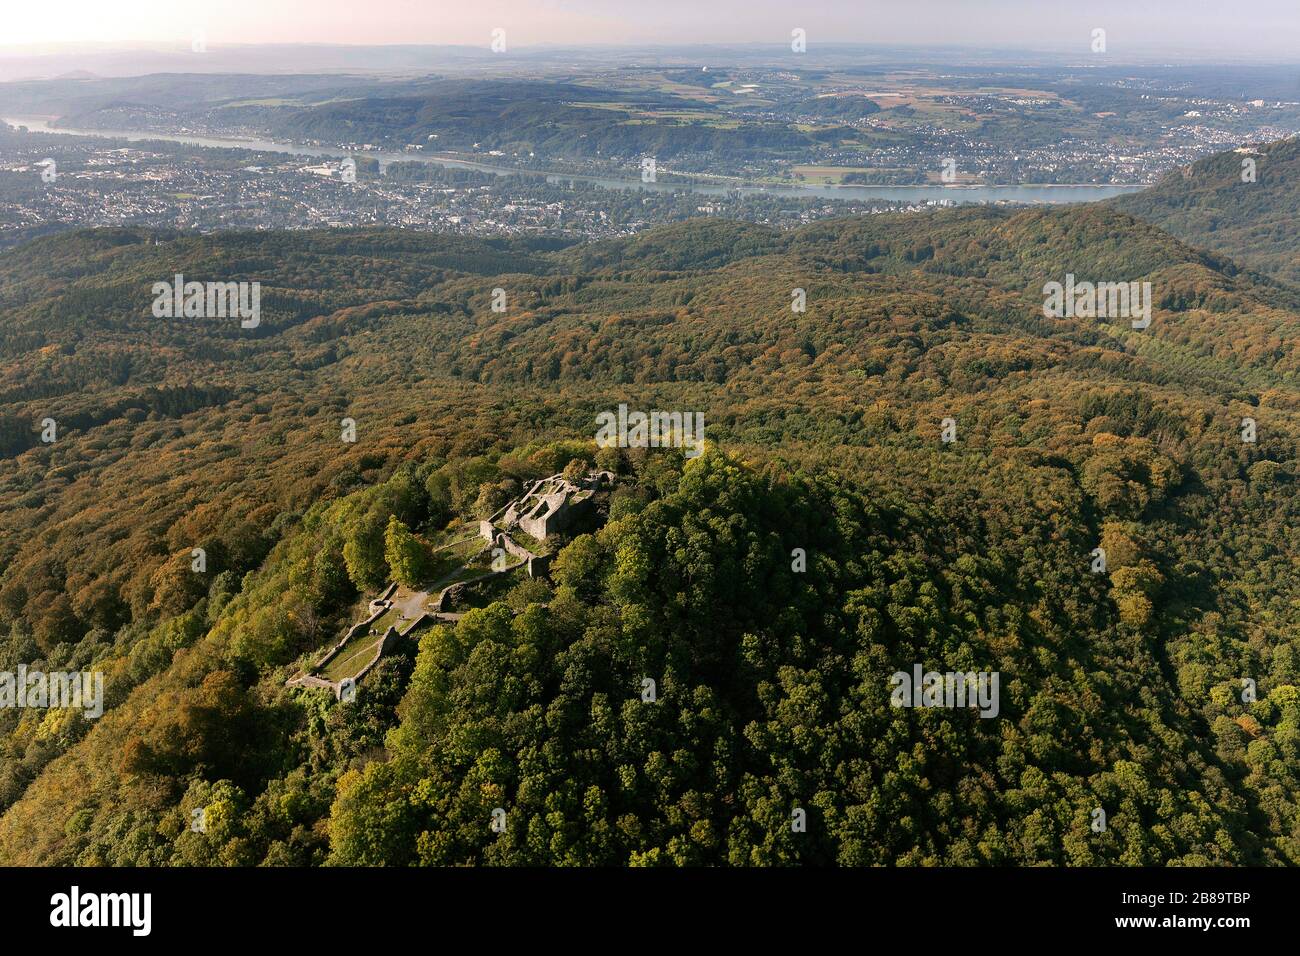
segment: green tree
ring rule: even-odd
[[[390,516],[384,537],[385,545],[385,557],[394,579],[399,583],[411,587],[416,587],[426,579],[429,566],[429,554],[424,544],[414,536],[406,524],[395,516]]]

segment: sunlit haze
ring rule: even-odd
[[[186,43],[198,31],[212,44],[301,43],[487,45],[493,28],[505,28],[513,45],[650,44],[678,45],[747,42],[783,42],[793,27],[806,29],[810,43],[827,42],[958,44],[1068,49],[1095,27],[1107,28],[1116,54],[1143,50],[1215,50],[1225,55],[1264,54],[1291,57],[1300,41],[1300,18],[1294,1],[1273,0],[1237,5],[1151,0],[1139,4],[1114,0],[1083,4],[1029,0],[919,0],[845,5],[821,0],[798,4],[774,0],[726,0],[705,4],[680,0],[633,2],[626,0],[489,0],[479,3],[401,0],[141,0],[108,3],[101,0],[69,0],[60,4],[11,3],[5,11],[0,46],[77,43],[117,44]]]

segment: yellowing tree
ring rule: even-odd
[[[385,557],[394,578],[398,583],[412,587],[418,586],[425,578],[428,568],[428,556],[423,544],[412,534],[407,525],[395,516],[391,516],[385,531]]]

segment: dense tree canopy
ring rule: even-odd
[[[818,224],[786,233],[716,220],[663,228],[631,240],[562,249],[543,241],[465,241],[381,231],[154,239],[140,230],[102,230],[43,239],[0,256],[0,668],[95,669],[105,674],[105,715],[0,708],[0,860],[13,863],[158,864],[486,863],[1195,864],[1300,862],[1300,601],[1295,449],[1300,446],[1300,295],[1107,207],[1058,210],[969,209]],[[412,586],[449,569],[447,552],[538,477],[600,466],[620,476],[594,523],[552,539],[549,577],[514,576],[463,596],[464,615],[399,640],[346,703],[284,683],[330,648],[392,579]],[[149,283],[174,272],[263,282],[264,323],[255,331],[149,316]],[[1155,319],[1145,332],[1102,319],[1043,319],[1041,287],[1066,275],[1153,282]],[[701,412],[708,450],[596,448],[595,415],[616,406]],[[1000,675],[999,711],[891,707],[890,675],[922,668]],[[491,289],[509,290],[508,312],[491,312]],[[60,423],[57,442],[40,440],[44,417]],[[807,312],[790,311],[793,288],[807,290]]]

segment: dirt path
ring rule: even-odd
[[[429,596],[429,591],[414,592],[408,597],[399,601],[395,601],[394,605],[402,616],[408,621],[412,621],[424,612],[424,604]]]

